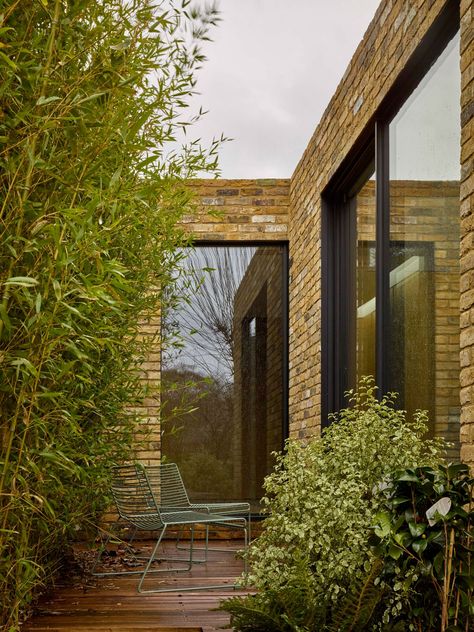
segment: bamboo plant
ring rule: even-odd
[[[138,421],[132,409],[144,394],[138,366],[146,351],[138,322],[156,313],[159,302],[170,296],[175,265],[187,240],[175,225],[192,201],[182,179],[216,168],[217,141],[204,150],[197,141],[176,151],[177,131],[190,125],[185,108],[194,89],[196,71],[203,59],[199,45],[218,18],[214,8],[192,12],[187,2],[136,0],[5,0],[0,3],[0,563],[0,627],[12,632],[18,628],[22,612],[57,570],[66,543],[104,508],[107,470],[111,464],[129,455]]]

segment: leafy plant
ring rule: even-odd
[[[384,490],[386,499],[383,510],[377,514],[372,541],[374,552],[384,560],[383,580],[404,599],[406,605],[402,617],[416,630],[464,631],[471,630],[474,619],[474,525],[474,509],[472,503],[474,479],[470,477],[468,465],[458,463],[445,466],[409,468],[397,472],[391,476]]]
[[[293,572],[284,585],[275,589],[270,588],[263,592],[244,597],[237,597],[226,600],[220,607],[231,614],[231,627],[242,632],[362,632],[366,631],[385,590],[375,583],[383,565],[377,560],[364,578],[352,583],[343,599],[338,603],[333,603],[317,594],[308,562],[302,558],[297,558]]]
[[[243,597],[236,597],[228,599],[221,604],[220,609],[228,611],[231,615],[231,628],[243,632],[303,632],[313,630],[324,630],[328,611],[328,600],[322,599],[315,593],[313,580],[309,567],[308,561],[296,553],[293,567],[282,584],[274,589],[270,588],[260,593]]]
[[[379,560],[376,560],[366,577],[352,586],[340,604],[333,610],[329,627],[327,632],[366,632],[373,617],[375,610],[382,598],[384,590],[377,581],[382,569],[382,565]]]
[[[295,575],[295,559],[306,559],[316,601],[329,600],[335,607],[340,604],[353,583],[365,580],[374,560],[368,542],[371,526],[383,500],[379,490],[381,481],[393,470],[418,464],[433,466],[441,462],[443,455],[443,441],[426,439],[426,413],[417,412],[412,421],[406,421],[405,412],[395,408],[395,396],[388,395],[377,401],[373,379],[363,378],[357,391],[348,392],[349,406],[332,419],[332,424],[321,436],[309,439],[306,444],[292,440],[288,441],[285,452],[278,457],[275,470],[265,481],[266,496],[263,501],[268,515],[262,535],[254,542],[250,550],[252,574],[250,579],[261,593],[267,596],[283,590],[289,579]]]
[[[215,169],[217,142],[206,151],[196,142],[173,152],[178,130],[188,126],[184,109],[195,84],[195,72],[203,60],[198,44],[218,18],[213,8],[190,12],[187,1],[111,0],[102,3],[91,0],[4,0],[0,14],[0,406],[0,562],[1,624],[9,631],[17,628],[21,611],[56,570],[66,542],[93,519],[106,504],[107,471],[110,464],[131,454],[144,395],[152,399],[156,393],[146,392],[139,368],[150,344],[156,345],[152,335],[143,336],[163,300],[173,300],[174,269],[188,240],[175,225],[192,203],[190,192],[180,181],[199,172]]]

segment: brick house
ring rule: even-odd
[[[230,452],[238,457],[233,471],[250,471],[249,452],[252,441],[264,451],[251,457],[257,462],[267,461],[266,453],[280,444],[285,435],[303,439],[322,430],[330,413],[343,405],[343,394],[363,374],[373,374],[380,389],[400,392],[400,405],[410,412],[417,408],[429,409],[432,434],[446,436],[453,444],[452,455],[474,465],[474,9],[471,0],[382,0],[380,5],[291,178],[284,180],[203,180],[191,182],[199,201],[195,215],[184,218],[185,227],[195,235],[199,249],[253,247],[249,264],[237,283],[234,318],[233,439],[229,433]],[[271,295],[277,286],[269,258],[259,264],[254,253],[269,254],[271,246],[282,247],[281,300]],[[254,362],[255,394],[244,394],[241,364],[251,368],[252,344],[257,344],[260,317],[263,345]],[[260,413],[255,418],[255,435],[243,442],[243,406],[248,420],[252,397]],[[278,304],[281,331],[277,337],[269,306]],[[156,438],[142,458],[152,460],[158,456],[159,443]],[[159,357],[152,357],[146,367],[151,377],[159,371]],[[271,343],[282,347],[280,359],[269,356]],[[277,390],[285,394],[276,404],[270,393]],[[157,423],[156,410],[147,410],[151,423]],[[268,369],[281,365],[279,377]]]

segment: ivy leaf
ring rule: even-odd
[[[419,477],[413,472],[409,470],[406,470],[399,476],[397,478],[398,481],[409,482],[415,482],[419,483],[420,481]]]
[[[388,549],[388,553],[392,559],[397,560],[401,557],[402,553],[402,549],[394,544],[390,544],[389,548]]]
[[[398,497],[390,500],[392,506],[393,505],[395,507],[401,505],[405,503],[410,502],[410,499],[405,497]]]
[[[472,573],[466,572],[460,572],[457,577],[457,581],[461,583],[463,585],[469,590],[473,590],[474,588],[474,576]]]
[[[381,512],[375,515],[378,524],[375,526],[374,531],[377,536],[382,539],[386,537],[390,533],[391,527],[391,517],[389,513],[385,512]]]

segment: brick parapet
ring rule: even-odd
[[[180,223],[198,240],[211,241],[285,241],[288,237],[289,179],[220,179],[214,180],[202,179],[189,181],[189,185],[195,194],[195,212],[184,217]]]

